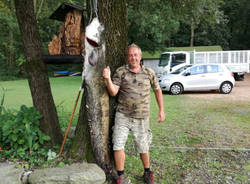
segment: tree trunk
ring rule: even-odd
[[[104,170],[107,175],[111,174],[113,169],[113,163],[111,139],[111,126],[113,126],[115,105],[115,98],[109,98],[102,75],[102,72],[105,66],[109,65],[113,74],[115,69],[125,63],[126,58],[127,40],[127,17],[126,0],[121,0],[117,1],[113,0],[98,0],[98,17],[100,21],[104,26],[105,42],[106,47],[104,60],[102,64],[97,64],[97,66],[92,68],[96,71],[88,71],[94,73],[92,77],[86,77],[84,84],[84,92],[80,109],[80,113],[76,129],[76,135],[70,152],[73,157],[82,160],[86,160],[90,162],[95,162]],[[85,60],[84,62],[89,62]]]
[[[10,28],[9,30],[9,44],[7,48],[8,48],[8,52],[7,65],[7,69],[9,74],[13,72],[15,67],[14,54],[14,39],[13,32]]]
[[[14,44],[14,35],[13,31],[11,27],[9,27],[9,39],[8,43],[6,50],[7,48],[7,54],[8,52],[6,59],[6,65],[8,73],[9,74],[13,73],[15,68],[15,61],[14,57],[15,59]],[[14,12],[14,3],[13,1],[9,1],[9,4],[10,12]]]
[[[194,27],[194,22],[192,19],[190,30],[190,47],[193,47],[194,45],[194,33],[195,25]]]
[[[16,13],[24,45],[24,49],[25,55],[27,60],[24,65],[25,72],[27,73],[29,85],[34,105],[43,116],[40,120],[40,129],[46,134],[50,136],[53,144],[60,144],[62,140],[62,135],[55,106],[52,95],[48,76],[46,66],[42,59],[42,46],[35,17],[33,1],[27,0],[15,0]]]

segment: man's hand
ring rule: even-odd
[[[158,115],[158,119],[157,117],[159,123],[163,122],[165,119],[165,115],[164,111],[159,111]]]
[[[118,92],[119,90],[119,86],[114,85],[111,79],[111,73],[110,68],[108,65],[105,69],[104,67],[103,73],[103,77],[105,81],[105,83],[107,87],[108,91],[111,96],[115,96]]]
[[[163,102],[163,98],[161,88],[154,90],[155,96],[158,104],[159,110],[158,116],[157,117],[157,121],[160,123],[164,121],[165,119],[164,106]]]
[[[111,77],[111,73],[110,68],[108,65],[105,69],[104,67],[103,74],[104,79],[110,79]]]

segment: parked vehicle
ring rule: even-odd
[[[244,74],[250,72],[250,51],[244,50],[240,51],[220,51],[198,52],[195,51],[191,52],[186,52],[182,51],[174,52],[165,52],[161,54],[160,59],[157,70],[155,70],[156,73],[159,79],[162,75],[168,73],[188,64],[219,64],[227,66],[231,72],[233,72],[236,80],[243,80],[244,78]]]
[[[232,73],[225,65],[213,64],[198,64],[194,65],[186,65],[168,74],[163,75],[159,80],[160,88],[161,86],[162,91],[167,91],[174,95],[178,95],[185,91],[201,91],[218,90],[224,94],[229,94],[232,90],[235,84],[235,80]]]

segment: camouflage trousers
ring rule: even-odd
[[[143,119],[139,119],[127,117],[127,116],[119,112],[116,112],[115,120],[115,124],[112,129],[113,129],[113,135],[112,139],[113,145],[113,150],[124,150],[125,145],[128,137],[129,132],[131,131],[135,145],[136,149],[138,153],[148,153],[149,151],[149,145],[151,144],[152,140],[152,134],[150,129],[149,128],[149,118]]]

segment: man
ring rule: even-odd
[[[152,136],[149,127],[150,89],[153,88],[159,109],[158,117],[158,121],[161,122],[165,120],[165,117],[163,101],[162,92],[159,86],[157,77],[155,75],[154,71],[141,65],[140,63],[142,54],[140,49],[137,45],[133,44],[128,47],[128,64],[117,69],[112,79],[111,76],[110,68],[106,67],[103,72],[103,76],[109,93],[112,97],[119,93],[118,104],[115,120],[115,124],[113,128],[113,145],[115,164],[119,176],[116,181],[117,184],[124,183],[129,183],[128,178],[124,178],[124,172],[125,156],[124,147],[130,130],[131,131],[135,142],[136,148],[140,155],[144,168],[144,179],[146,183],[154,184],[153,173],[150,169],[149,146]]]

